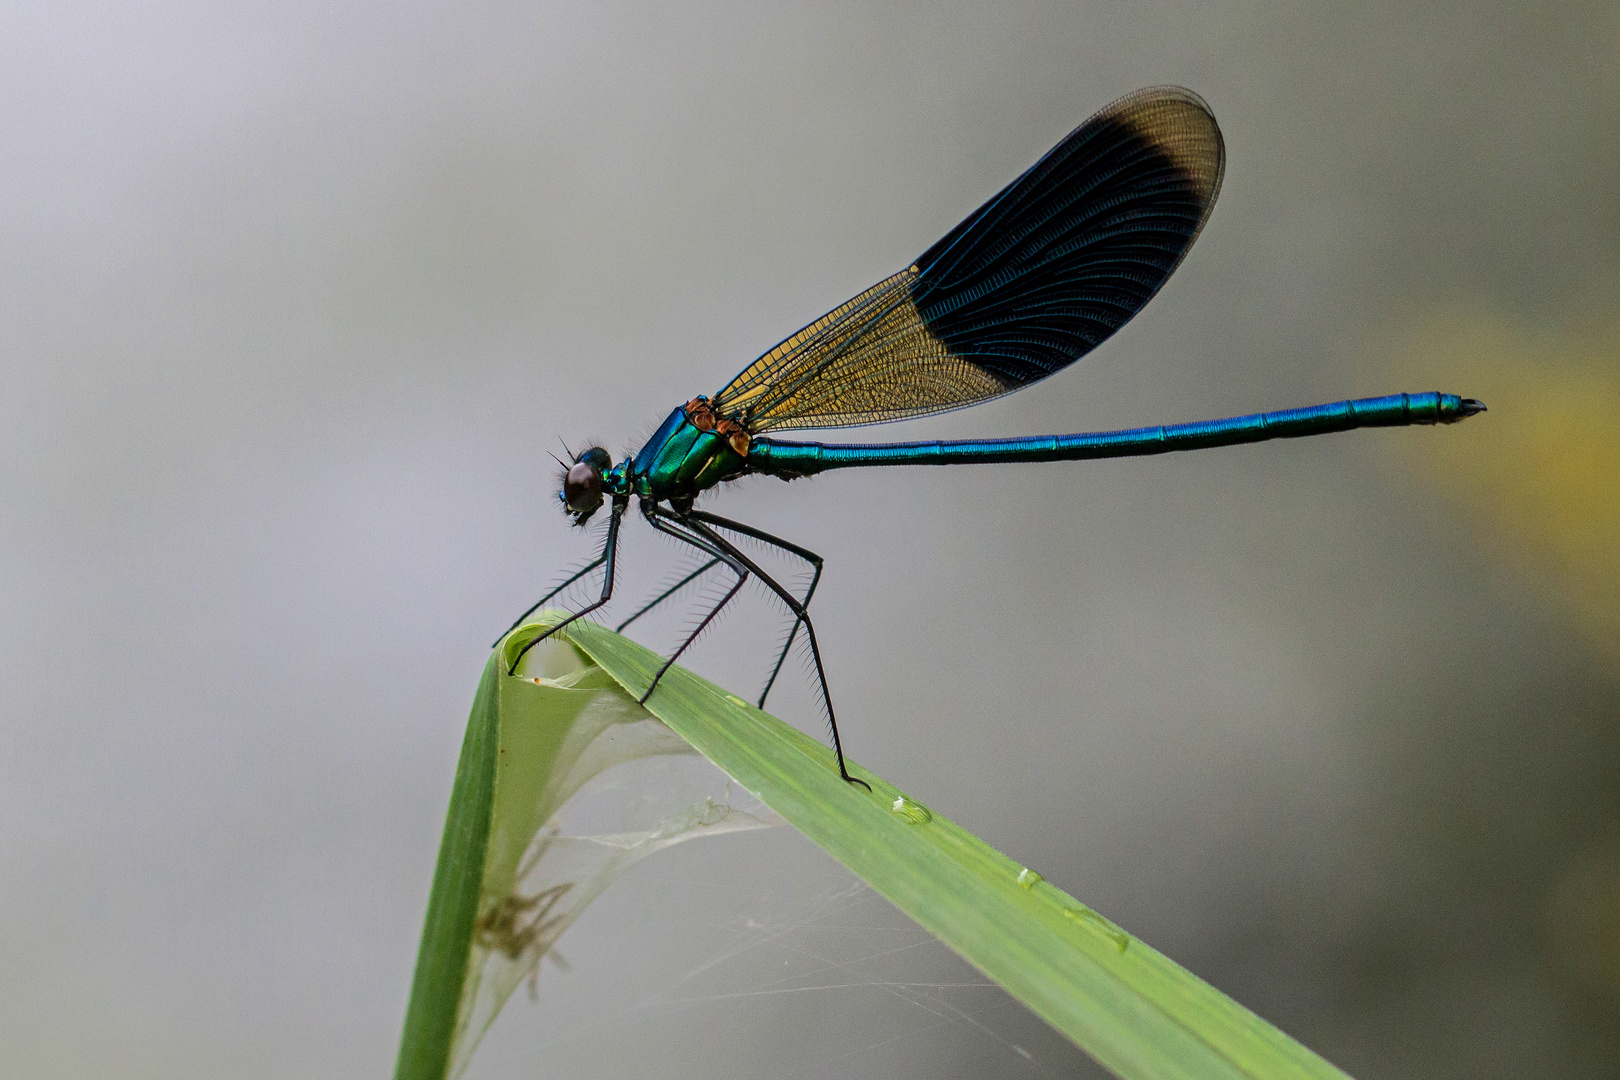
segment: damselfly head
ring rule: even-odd
[[[573,464],[568,466],[563,477],[559,498],[568,514],[573,515],[575,525],[583,525],[603,503],[603,474],[611,467],[611,458],[607,451],[599,447],[592,447],[577,456]]]

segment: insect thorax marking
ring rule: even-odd
[[[745,428],[735,419],[717,415],[706,397],[698,396],[687,403],[685,407],[687,418],[700,433],[714,431],[727,440],[733,451],[742,457],[747,458],[750,437]]]

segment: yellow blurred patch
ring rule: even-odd
[[[1446,498],[1461,503],[1485,530],[1492,548],[1549,593],[1606,655],[1620,661],[1620,317],[1595,326],[1530,330],[1489,311],[1454,308],[1420,319],[1394,344],[1392,362],[1404,381],[1431,376],[1437,384],[1413,389],[1437,389],[1483,399],[1490,411],[1436,438],[1423,440],[1407,462],[1422,467]]]

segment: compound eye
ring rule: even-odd
[[[596,510],[603,503],[603,483],[601,473],[586,461],[579,461],[569,468],[563,483],[564,502],[572,512],[588,514]]]

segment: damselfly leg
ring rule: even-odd
[[[516,668],[524,655],[542,641],[580,618],[605,605],[612,597],[615,574],[616,552],[620,523],[629,500],[616,498],[613,503],[607,534],[602,554],[597,563],[605,563],[603,590],[599,599],[548,629],[526,644],[513,660],[508,671],[508,675],[515,674]],[[563,587],[575,580],[586,571],[565,583]],[[523,618],[541,605],[537,603]]]
[[[721,560],[717,555],[672,585],[614,628],[615,632],[622,633],[628,626],[660,605],[703,574],[720,564]]]
[[[692,510],[688,517],[753,538],[807,561],[813,568],[812,578],[800,604],[806,610],[812,599],[824,567],[823,559],[814,552],[750,526],[699,510]],[[757,702],[758,707],[762,709],[790,651],[802,620],[796,617],[776,662]]]
[[[675,661],[719,613],[735,596],[747,579],[749,572],[741,562],[721,548],[690,532],[691,526],[665,511],[660,510],[652,501],[642,501],[642,511],[647,521],[655,529],[690,545],[724,563],[737,575],[736,580],[726,594],[704,617],[671,656],[666,659],[639,700],[642,705],[649,698],[663,676]]]
[[[605,561],[606,555],[605,550],[541,598],[517,618],[507,631],[503,632],[492,645],[491,648],[498,646],[501,640],[519,627],[533,613]]]
[[[696,513],[690,513],[677,519],[702,538],[710,542],[719,553],[729,556],[755,575],[789,607],[798,622],[803,624],[810,645],[818,682],[826,709],[840,775],[844,780],[872,789],[865,781],[850,776],[846,768],[837,726],[813,625],[803,604],[786,589],[767,574],[744,553],[697,518]]]

